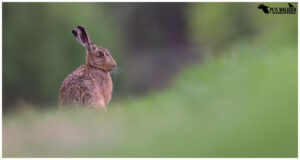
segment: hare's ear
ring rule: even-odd
[[[89,49],[92,44],[92,41],[91,41],[89,36],[85,28],[81,26],[76,27],[78,28],[72,30],[73,35],[76,37],[77,41],[88,49]]]

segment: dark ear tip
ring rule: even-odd
[[[86,29],[82,26],[77,26],[77,28],[79,28],[80,30],[84,30]]]
[[[72,32],[75,37],[77,37],[78,33],[77,34],[76,30],[73,29]]]

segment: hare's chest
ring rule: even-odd
[[[94,89],[97,99],[97,102],[100,103],[105,104],[106,107],[109,102],[111,98],[111,95],[113,87],[112,81],[110,77],[110,75],[109,75],[103,79],[99,81]]]

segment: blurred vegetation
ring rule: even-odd
[[[223,48],[242,37],[253,37],[273,28],[285,26],[292,33],[297,33],[297,15],[266,15],[256,8],[257,3],[3,3],[3,99],[4,111],[26,104],[33,104],[46,107],[57,104],[59,88],[63,79],[80,65],[85,64],[85,49],[78,44],[71,33],[71,29],[80,24],[86,26],[93,41],[109,49],[121,68],[119,75],[113,75],[115,85],[113,102],[118,101],[131,96],[144,95],[151,90],[160,90],[168,87],[174,76],[185,66],[202,61],[203,53],[210,54],[219,52]],[[267,3],[273,6],[285,6],[287,3]]]
[[[133,34],[118,24],[124,22],[108,19],[110,15],[106,9],[110,7],[120,12],[125,17],[135,10],[142,10],[138,7],[147,7],[147,4],[102,4],[50,3],[36,4],[4,3],[3,14],[3,89],[4,101],[17,101],[20,97],[30,102],[41,101],[39,107],[49,106],[50,110],[42,111],[32,109],[30,104],[13,113],[3,115],[3,157],[10,157],[297,157],[297,33],[297,15],[265,15],[262,11],[257,9],[257,3],[198,3],[176,4],[184,8],[184,23],[183,28],[186,41],[173,42],[195,48],[194,53],[203,55],[200,62],[186,60],[188,65],[176,72],[167,83],[169,87],[163,91],[147,90],[146,96],[140,98],[130,95],[137,91],[131,88],[135,84],[128,82],[133,78],[125,76],[140,63],[130,59],[138,55],[127,51],[142,50],[151,45],[152,40],[146,35],[139,34],[147,39],[141,48],[133,48],[133,41],[127,34]],[[117,79],[115,92],[119,92],[121,98],[110,105],[108,113],[92,110],[77,109],[57,112],[57,106],[51,106],[51,101],[55,102],[61,81],[79,65],[84,63],[84,49],[77,44],[68,31],[79,23],[86,24],[91,37],[113,51],[114,58],[124,66],[122,75]],[[41,13],[40,17],[33,13],[26,15],[18,12],[36,5]],[[285,7],[288,3],[265,3],[271,6]],[[33,23],[23,22],[22,17],[32,18]],[[149,20],[147,31],[157,33],[152,28]],[[23,44],[22,51],[14,44]],[[100,21],[95,22],[101,14],[104,18]],[[121,16],[115,11],[112,17]],[[158,4],[148,4],[156,9]],[[150,52],[140,52],[144,57]],[[174,58],[184,56],[178,53]],[[76,7],[83,13],[79,15]],[[103,6],[103,9],[91,9]],[[32,30],[35,24],[40,26]],[[102,26],[103,21],[107,21],[106,25]],[[51,11],[50,16],[45,12]],[[162,39],[162,43],[169,44]],[[167,68],[168,60],[164,64]],[[163,55],[152,54],[158,57]],[[199,46],[204,49],[197,50]]]
[[[297,34],[298,25],[297,19],[297,15],[272,15],[274,14],[265,15],[261,10],[257,9],[257,3],[194,3],[188,11],[187,16],[189,24],[189,31],[190,39],[196,43],[200,44],[204,43],[208,50],[215,49],[219,50],[235,41],[237,41],[242,37],[254,37],[265,32],[269,30],[281,28],[289,30],[290,34]],[[289,3],[263,3],[271,7],[287,7]],[[289,38],[294,38],[297,40],[296,36]]]

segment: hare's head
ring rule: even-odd
[[[111,55],[108,49],[106,49],[100,46],[95,45],[90,39],[88,33],[84,27],[80,26],[78,26],[78,27],[72,30],[72,32],[76,38],[78,42],[86,48],[87,52],[86,59],[86,63],[91,66],[102,70],[106,72],[108,72],[114,69],[117,65],[115,61]]]

